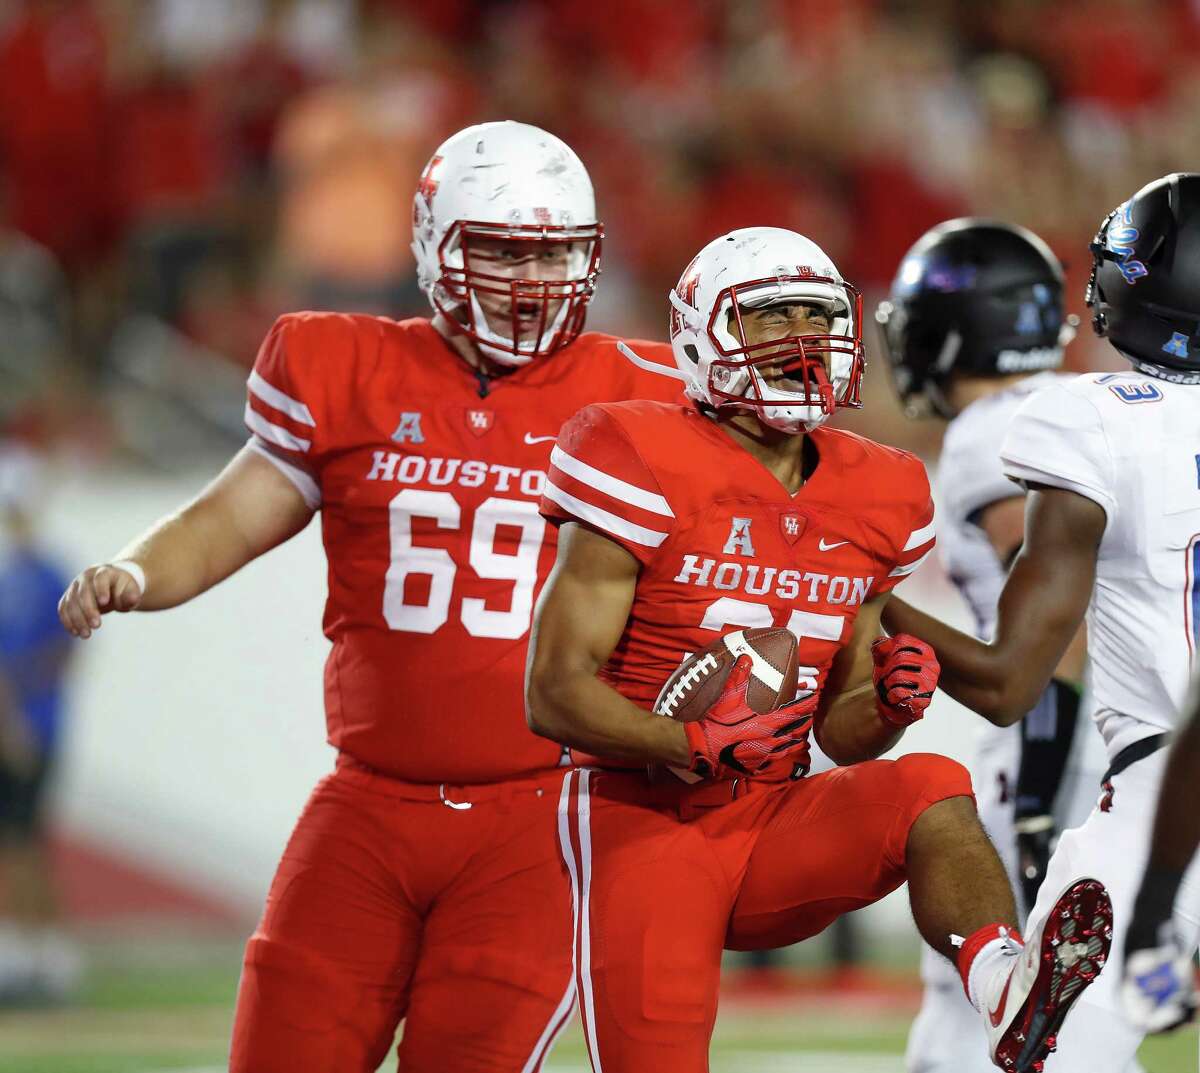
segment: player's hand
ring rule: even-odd
[[[1197,1001],[1194,972],[1191,959],[1180,943],[1169,921],[1160,928],[1156,945],[1138,948],[1127,946],[1121,992],[1126,1014],[1135,1027],[1146,1033],[1156,1033],[1169,1031],[1191,1020],[1195,1014]]]
[[[777,726],[775,733],[776,745],[771,749],[762,765],[754,773],[754,777],[762,781],[787,781],[801,778],[808,774],[811,764],[810,734],[819,696],[813,694],[778,707],[770,715]]]
[[[930,702],[938,681],[940,666],[931,646],[912,635],[897,634],[874,641],[871,650],[874,665],[873,676],[877,699],[877,711],[884,721],[898,728],[903,728],[922,718]]]
[[[1053,817],[1045,815],[1017,818],[1014,823],[1018,855],[1018,871],[1026,915],[1031,912],[1036,901],[1037,893],[1045,877],[1056,831]]]
[[[142,600],[143,592],[132,574],[116,565],[110,563],[88,567],[73,580],[59,601],[58,614],[65,629],[74,636],[84,639],[90,637],[92,631],[100,628],[102,615],[113,611],[124,612],[134,610]]]
[[[748,705],[746,695],[750,682],[752,662],[749,656],[741,656],[735,663],[721,694],[700,720],[684,724],[692,757],[690,771],[710,777],[721,771],[770,779],[787,779],[807,771],[809,750],[808,736],[817,702],[816,694],[764,714],[757,713]]]

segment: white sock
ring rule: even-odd
[[[983,997],[988,984],[997,972],[1008,972],[1011,966],[1011,959],[1019,953],[1022,948],[1020,944],[1008,934],[1006,929],[1001,929],[1001,935],[984,945],[978,952],[972,962],[968,972],[968,998],[977,1011],[983,1012]]]

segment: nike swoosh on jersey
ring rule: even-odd
[[[527,445],[534,445],[545,442],[552,442],[557,439],[557,435],[541,436],[533,436],[527,432],[524,435],[524,443]]]
[[[849,541],[842,541],[831,543],[826,543],[825,539],[821,538],[819,541],[819,550],[823,552],[831,550],[849,543]]]

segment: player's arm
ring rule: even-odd
[[[1006,570],[1010,568],[1021,550],[1024,542],[1025,512],[1025,495],[1015,495],[994,502],[981,509],[973,519],[983,531]],[[1055,669],[1054,679],[1077,687],[1082,681],[1087,659],[1086,628],[1081,624]]]
[[[177,606],[206,591],[258,556],[304,529],[314,513],[295,484],[259,451],[246,446],[234,457],[221,474],[190,503],[164,518],[117,553],[110,562],[89,566],[73,580],[59,602],[59,616],[66,630],[84,639],[101,626],[101,615],[112,611],[159,610]],[[130,561],[142,570],[146,581],[144,592],[134,574],[114,564]]]
[[[577,523],[564,523],[560,529],[557,561],[540,597],[531,632],[526,678],[526,714],[533,733],[593,754],[689,767],[691,755],[684,726],[669,718],[655,718],[596,677],[622,636],[633,601],[639,566],[635,557],[615,542]]]
[[[898,743],[904,729],[885,722],[879,716],[873,676],[874,663],[870,646],[882,633],[881,614],[890,597],[888,593],[865,602],[856,618],[850,641],[838,651],[829,670],[814,724],[814,735],[823,752],[839,765],[848,765],[879,756]]]
[[[1086,664],[1086,627],[1081,624],[1055,669],[1052,682],[1033,709],[1047,718],[1022,721],[1022,761],[1021,774],[1025,780],[1024,792],[1018,779],[1018,818],[1021,814],[1021,796],[1035,796],[1045,803],[1047,813],[1056,795],[1073,736],[1079,704],[1079,693]],[[1005,569],[1011,566],[1023,546],[1025,496],[1015,495],[986,505],[973,519],[984,532]]]
[[[1061,786],[1074,737],[1080,706],[1080,686],[1086,660],[1086,629],[1081,624],[1054,672],[1052,680],[1020,723],[1021,745],[1017,776],[1014,824],[1017,838],[1018,869],[1025,905],[1031,908],[1047,868],[1056,829],[1052,811]],[[1011,495],[986,505],[972,518],[989,540],[999,560],[1007,569],[1020,551],[1024,540],[1024,495]]]
[[[1000,599],[995,637],[990,645],[955,629],[897,599],[890,601],[881,618],[888,631],[914,634],[931,644],[942,667],[940,685],[948,694],[997,725],[1013,725],[1032,708],[1079,630],[1094,584],[1097,554],[1106,524],[1105,509],[1092,499],[1065,489],[1030,483],[1025,505],[1024,539]]]

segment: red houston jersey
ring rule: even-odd
[[[623,546],[642,564],[625,632],[600,675],[624,695],[647,709],[681,659],[733,628],[787,626],[798,636],[801,689],[819,689],[837,650],[849,639],[855,617],[864,603],[890,590],[919,565],[934,546],[933,506],[924,466],[915,456],[844,431],[821,427],[810,434],[820,459],[808,482],[794,495],[711,419],[689,406],[656,402],[589,405],[563,427],[554,450],[541,511],[552,522],[579,521]]]
[[[246,417],[254,447],[270,456],[321,511],[329,590],[323,629],[334,644],[324,673],[328,737],[333,746],[375,769],[412,781],[464,783],[496,780],[560,764],[560,748],[526,730],[522,684],[528,632],[536,594],[554,560],[557,533],[537,512],[552,448],[561,423],[589,402],[678,396],[675,381],[636,369],[619,354],[612,337],[590,332],[550,357],[536,360],[504,377],[483,383],[425,319],[396,321],[366,316],[302,313],[281,317],[265,340],[250,376]],[[636,344],[654,361],[671,361],[665,344]]]

